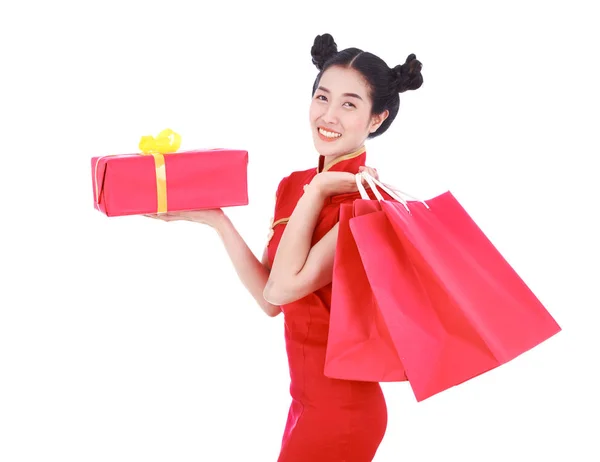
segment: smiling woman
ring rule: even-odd
[[[318,137],[315,141],[322,144],[326,162],[332,159],[341,151],[347,151],[356,146],[360,146],[367,137],[378,129],[381,124],[389,115],[389,111],[385,110],[380,113],[373,114],[372,120],[370,120],[372,105],[368,94],[369,88],[361,73],[353,69],[339,66],[332,66],[321,78],[310,107],[310,120],[313,127],[313,136]]]
[[[421,87],[421,63],[411,54],[405,63],[391,69],[379,57],[356,48],[350,48],[339,52],[330,34],[316,36],[312,50],[313,62],[320,71],[313,85],[313,95],[309,110],[309,118],[314,144],[319,154],[319,167],[293,173],[282,180],[278,188],[273,232],[267,248],[266,263],[271,268],[263,298],[282,309],[286,322],[285,336],[290,371],[292,400],[278,462],[372,462],[387,426],[387,407],[379,384],[327,378],[324,373],[331,300],[331,286],[340,204],[359,199],[354,175],[365,168],[366,155],[365,141],[386,131],[398,113],[400,92]]]
[[[278,187],[272,231],[261,261],[252,253],[227,216],[220,209],[169,213],[157,217],[166,221],[183,219],[210,225],[217,231],[242,282],[266,314],[273,317],[283,312],[285,319],[285,336],[291,382],[290,391],[292,399],[278,462],[368,462],[372,460],[383,438],[387,424],[387,407],[379,384],[332,379],[323,375],[328,333],[334,258],[336,247],[340,204],[361,198],[354,176],[364,169],[377,178],[376,171],[365,166],[366,156],[365,141],[386,131],[398,113],[400,92],[420,87],[423,81],[420,62],[411,54],[404,64],[391,68],[377,56],[356,48],[339,51],[330,34],[316,36],[311,52],[313,61],[320,71],[315,80],[309,110],[310,127],[318,157],[318,166],[292,173],[281,181]]]
[[[423,82],[421,71],[422,65],[413,53],[408,56],[405,63],[390,69],[386,63],[374,54],[355,48],[349,48],[337,53],[337,46],[329,33],[316,38],[312,50],[313,62],[320,71],[313,85],[313,97],[310,109],[310,120],[314,142],[326,163],[331,162],[341,151],[350,152],[366,140],[384,134],[398,114],[400,103],[399,93],[420,88]]]

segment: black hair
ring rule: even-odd
[[[416,59],[415,54],[410,54],[407,58],[405,63],[391,68],[379,57],[371,53],[355,48],[348,48],[338,52],[336,43],[331,35],[327,33],[317,36],[311,49],[312,61],[320,71],[315,80],[312,91],[313,97],[323,74],[330,66],[338,66],[359,71],[367,82],[372,106],[371,115],[379,114],[387,109],[390,113],[386,119],[375,132],[369,134],[367,138],[373,138],[382,134],[387,130],[397,115],[400,104],[399,93],[409,90],[416,90],[423,84],[423,78],[421,73],[422,63]]]

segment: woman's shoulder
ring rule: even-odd
[[[305,184],[309,184],[316,174],[316,168],[309,169],[300,171],[295,171],[284,177],[279,183],[277,190],[277,196],[279,197],[287,191],[295,191],[299,189],[302,190]]]

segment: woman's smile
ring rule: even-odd
[[[334,141],[338,139],[342,136],[340,133],[335,132],[326,130],[322,128],[318,128],[317,130],[320,138],[321,139],[328,142]]]

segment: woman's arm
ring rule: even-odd
[[[333,277],[333,268],[338,229],[337,223],[317,244],[311,247],[313,233],[325,199],[333,192],[340,194],[357,190],[353,174],[332,172],[327,174],[320,174],[305,188],[305,192],[298,202],[283,233],[264,292],[264,298],[271,303],[281,305],[298,300],[331,282]]]
[[[228,217],[223,213],[213,226],[219,235],[242,283],[254,298],[265,313],[269,316],[273,317],[277,315],[281,312],[280,306],[267,302],[263,296],[263,294],[269,275],[269,270],[267,266],[266,248],[263,257],[262,262],[257,259],[244,240],[240,235]]]

